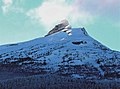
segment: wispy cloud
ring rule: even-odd
[[[43,3],[38,6],[29,10],[25,10],[25,8],[20,5],[17,5],[21,3],[25,3],[24,0],[2,0],[3,3],[2,8],[2,9],[4,13],[13,12],[23,13],[30,17],[32,20],[33,21],[39,22],[40,24],[44,25],[44,27],[50,28],[54,26],[54,24],[58,23],[59,21],[64,19],[68,19],[71,24],[74,24],[74,26],[81,26],[79,25],[85,26],[83,25],[94,23],[96,18],[104,18],[111,19],[111,21],[118,22],[120,23],[120,4],[119,6],[120,0],[86,0],[44,0],[41,2]]]
[[[93,1],[89,0],[76,0],[76,3],[75,3],[78,8],[81,9],[81,8],[85,11],[90,13],[92,15],[103,17],[105,17],[106,19],[106,17],[113,20],[117,20],[117,22],[120,18],[120,0],[91,0]]]
[[[90,20],[91,22],[93,18],[92,17],[89,13],[82,10],[80,12],[79,9],[77,7],[76,8],[74,3],[70,4],[67,3],[67,0],[45,0],[40,6],[34,9],[30,10],[27,14],[29,16],[34,20],[36,20],[44,25],[48,27],[50,27],[57,22],[61,20],[66,19],[70,20],[71,23],[79,22],[83,24],[88,23]]]
[[[12,0],[2,0],[4,5],[2,7],[3,12],[6,13],[7,13],[13,2]]]
[[[2,8],[4,14],[11,12],[16,12],[17,13],[22,12],[23,13],[24,12],[23,8],[16,5],[16,3],[19,3],[23,0],[2,0],[3,3]]]

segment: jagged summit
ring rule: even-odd
[[[72,28],[68,21],[66,20],[62,20],[59,24],[55,25],[55,26],[51,31],[50,30],[46,36],[48,36],[61,31],[67,33],[68,35],[72,35],[72,33],[74,33],[74,35],[79,34],[80,35],[81,34],[88,35],[88,34],[85,29],[86,28]],[[74,31],[74,30],[75,30],[76,31]],[[73,31],[73,32],[72,32],[72,31]]]
[[[50,31],[48,33],[46,36],[47,36],[60,31],[64,29],[71,29],[71,26],[70,26],[68,21],[66,20],[62,20],[59,24],[55,25],[55,27]]]
[[[56,26],[50,31],[48,33],[46,36],[50,36],[51,35],[59,32],[63,32],[70,36],[71,35],[75,36],[73,37],[79,36],[77,37],[82,36],[87,36],[88,34],[86,30],[84,29],[86,28],[72,28],[68,21],[66,20],[62,20],[58,25],[54,25]]]
[[[61,21],[60,24],[63,24],[64,26],[68,26],[69,24],[68,20],[65,19]]]

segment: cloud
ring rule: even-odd
[[[27,15],[39,20],[43,23],[43,24],[48,25],[55,23],[55,22],[60,20],[66,18],[71,11],[72,9],[72,7],[67,5],[67,4],[64,3],[64,0],[60,1],[61,0],[55,1],[57,0],[51,0],[43,2],[43,4],[37,8],[34,9],[28,12]]]
[[[79,9],[74,6],[74,3],[70,4],[67,3],[68,0],[46,0],[42,3],[43,4],[38,7],[29,11],[28,13],[27,11],[27,16],[28,16],[34,20],[39,22],[43,24],[45,26],[49,27],[54,26],[52,25],[64,19],[68,19],[71,23],[76,22],[82,22],[80,23],[85,24],[89,22],[90,21],[92,21],[92,17],[88,12],[82,11],[84,10],[79,11]]]
[[[4,4],[7,5],[11,5],[12,4],[12,0],[3,0]]]
[[[27,16],[31,18],[31,21],[35,21],[41,24],[45,27],[49,29],[50,28],[51,28],[56,24],[60,22],[60,21],[64,19],[68,19],[71,25],[76,26],[82,26],[94,23],[97,17],[98,18],[106,18],[111,20],[115,22],[120,22],[119,20],[120,18],[120,4],[119,6],[120,0],[86,0],[44,0],[41,2],[43,3],[38,6],[34,8],[26,10],[26,7],[22,7],[26,2],[23,0],[1,0],[3,1],[3,5],[2,8],[4,13],[12,12],[17,13],[23,13],[27,15]],[[35,2],[37,2],[36,0]]]
[[[2,7],[3,12],[6,13],[8,12],[10,6],[12,5],[13,1],[11,0],[2,0],[4,5]]]
[[[76,2],[75,3],[78,8],[81,9],[81,8],[85,11],[91,14],[92,15],[103,17],[110,18],[110,19],[118,21],[120,18],[120,0],[91,0],[93,1],[89,0],[76,0]]]
[[[22,13],[24,12],[23,8],[18,6],[16,6],[22,2],[22,0],[2,0],[3,3],[2,8],[3,13],[6,14],[9,12]]]

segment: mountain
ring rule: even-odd
[[[57,74],[61,76],[70,76],[74,78],[93,79],[104,79],[102,78],[116,79],[120,78],[120,52],[114,51],[103,45],[90,36],[84,28],[73,28],[67,23],[68,24],[63,26],[63,24],[67,22],[65,20],[64,22],[50,31],[45,37],[38,38],[33,40],[16,44],[12,44],[0,46],[0,65],[1,67],[6,65],[10,67],[12,66],[16,66],[19,68],[15,71],[29,72],[41,74]],[[62,30],[61,28],[62,25]]]

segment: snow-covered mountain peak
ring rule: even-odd
[[[92,38],[90,37],[89,36],[85,30],[84,28],[76,28],[66,29],[67,28],[63,29],[60,31],[54,33],[43,38],[47,41],[46,42],[53,44],[54,43],[59,43],[65,41],[77,41],[88,40]]]
[[[116,78],[120,78],[120,52],[115,51],[111,50],[94,39],[88,35],[87,31],[83,28],[71,28],[71,26],[66,21],[61,22],[63,23],[65,22],[66,25],[61,24],[57,25],[44,37],[39,38],[29,41],[21,43],[16,44],[12,44],[1,46],[0,47],[0,64],[4,65],[8,64],[9,65],[16,65],[21,67],[19,68],[25,71],[33,72],[37,72],[42,73],[44,72],[47,73],[51,73],[66,74],[70,75],[75,74],[84,78],[92,77],[93,78],[101,78],[105,77],[105,78],[109,77]]]
[[[55,27],[51,30],[50,30],[46,36],[49,36],[53,34],[57,34],[61,36],[62,37],[61,33],[64,35],[66,32],[66,35],[71,36],[75,38],[76,36],[76,38],[79,37],[83,37],[88,35],[88,34],[84,28],[72,28],[68,21],[66,20],[62,20],[59,24],[55,25]],[[63,34],[63,32],[64,32],[64,33]]]
[[[79,37],[88,36],[88,35],[87,31],[83,28],[72,28],[71,31],[72,36],[77,37]]]

